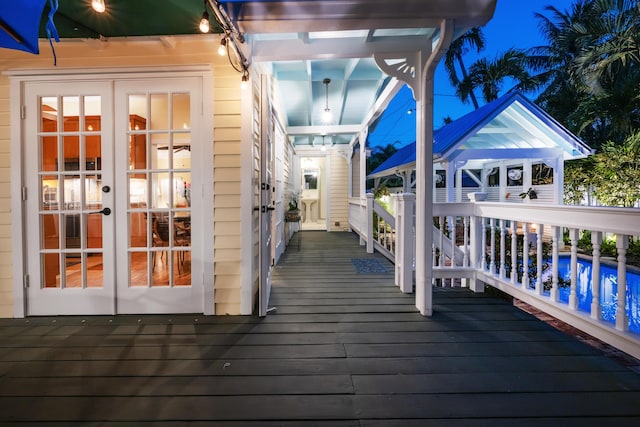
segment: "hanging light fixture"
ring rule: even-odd
[[[227,40],[226,36],[223,36],[221,40],[220,45],[218,48],[218,54],[221,56],[225,56],[227,53]]]
[[[325,86],[325,108],[323,114],[323,120],[326,124],[332,120],[332,114],[330,109],[328,105],[328,95],[329,85],[332,79],[326,78],[322,81]],[[323,145],[324,147],[324,142]]]
[[[91,5],[94,10],[99,13],[101,13],[105,12],[106,8],[106,6],[104,0],[92,0]]]
[[[202,33],[209,33],[210,30],[209,15],[207,11],[207,1],[205,0],[204,3],[204,9],[201,20],[199,24],[199,28]]]
[[[325,135],[322,135],[322,142],[321,151],[325,152],[327,149],[326,145],[325,144]]]

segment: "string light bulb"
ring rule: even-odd
[[[322,135],[322,143],[321,150],[322,152],[326,152],[327,148],[325,144],[325,135]]]
[[[332,79],[326,78],[322,81],[325,86],[325,108],[323,114],[323,120],[325,123],[329,123],[332,119],[332,114],[330,109],[328,105],[328,95],[329,85]]]
[[[246,90],[248,88],[248,84],[249,76],[247,71],[245,70],[243,73],[240,87],[241,87],[242,90]]]
[[[207,11],[207,2],[208,1],[204,0],[204,9],[201,20],[199,24],[199,28],[202,33],[209,33],[210,30],[209,15]]]
[[[101,13],[105,12],[106,8],[106,6],[104,0],[92,0],[91,5],[95,12]]]
[[[218,54],[221,56],[225,56],[227,53],[227,41],[226,37],[223,37],[221,40],[220,46],[218,48]]]

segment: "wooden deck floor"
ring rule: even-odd
[[[640,425],[640,375],[502,300],[461,290],[435,289],[435,316],[426,319],[415,312],[413,296],[401,294],[393,285],[393,268],[385,259],[364,253],[353,236],[345,233],[303,232],[301,250],[290,249],[274,271],[272,304],[277,310],[264,319],[253,317],[185,315],[168,316],[56,317],[0,320],[0,424],[63,426],[83,425],[242,426],[250,425],[283,426],[311,425],[324,426],[445,426],[499,425],[611,426]]]

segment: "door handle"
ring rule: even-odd
[[[262,210],[261,208],[262,213],[266,213],[266,212],[275,210],[275,207],[267,206],[262,206]]]
[[[101,214],[107,216],[111,214],[111,209],[107,207],[106,207],[102,209],[103,210],[93,212],[89,212],[89,214]]]

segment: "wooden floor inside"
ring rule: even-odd
[[[231,316],[174,315],[50,317],[0,320],[0,423],[35,426],[114,425],[147,426],[291,426],[304,425],[327,426],[542,426],[611,426],[640,425],[640,375],[585,344],[547,325],[502,299],[458,289],[434,289],[434,316],[428,319],[417,314],[412,295],[402,295],[393,284],[393,266],[377,255],[366,254],[351,233],[301,232],[300,250],[293,245],[283,256],[273,275],[272,313],[267,318]]]

